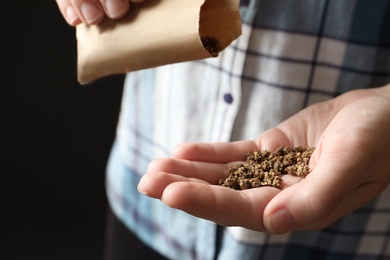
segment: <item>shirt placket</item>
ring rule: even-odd
[[[241,97],[241,88],[242,74],[245,62],[247,48],[250,36],[251,28],[244,24],[242,29],[243,29],[242,35],[236,40],[221,54],[219,66],[220,66],[220,82],[218,98],[216,108],[215,126],[212,132],[211,140],[225,142],[230,141],[235,120],[237,116],[240,106],[243,101]]]

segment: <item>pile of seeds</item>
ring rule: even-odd
[[[315,148],[311,147],[302,148],[301,146],[293,148],[281,147],[273,152],[267,151],[256,151],[247,154],[246,163],[242,163],[231,166],[229,170],[229,175],[227,178],[219,180],[218,185],[240,190],[265,186],[270,186],[279,188],[282,182],[281,176],[284,174],[289,174],[300,177],[305,177],[310,171],[308,164],[311,156]]]

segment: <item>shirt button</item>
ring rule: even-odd
[[[250,3],[250,0],[241,0],[240,2],[240,6],[248,7]]]
[[[233,96],[229,93],[225,93],[223,97],[225,102],[229,104],[231,104],[233,101]]]

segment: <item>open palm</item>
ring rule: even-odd
[[[146,195],[161,200],[170,207],[177,208],[195,216],[210,220],[225,226],[239,226],[263,232],[280,233],[301,229],[322,229],[352,211],[362,206],[380,194],[388,185],[390,181],[390,103],[390,85],[376,89],[352,91],[329,101],[310,106],[275,127],[261,134],[256,140],[225,143],[183,143],[176,148],[172,158],[157,159],[150,164],[148,171],[139,183],[139,190]],[[291,176],[284,176],[282,188],[264,187],[239,191],[216,185],[218,180],[227,176],[229,166],[233,163],[244,160],[247,153],[256,150],[273,150],[281,146],[316,146],[310,162],[311,173],[304,179],[300,181]]]

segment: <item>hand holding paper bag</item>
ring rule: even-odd
[[[80,83],[87,83],[108,75],[117,74],[169,64],[193,60],[197,60],[216,56],[241,34],[241,22],[237,0],[148,0],[141,4],[133,5],[128,14],[119,20],[112,20],[107,18],[98,25],[88,26],[82,23],[76,27],[78,56],[78,79]]]

